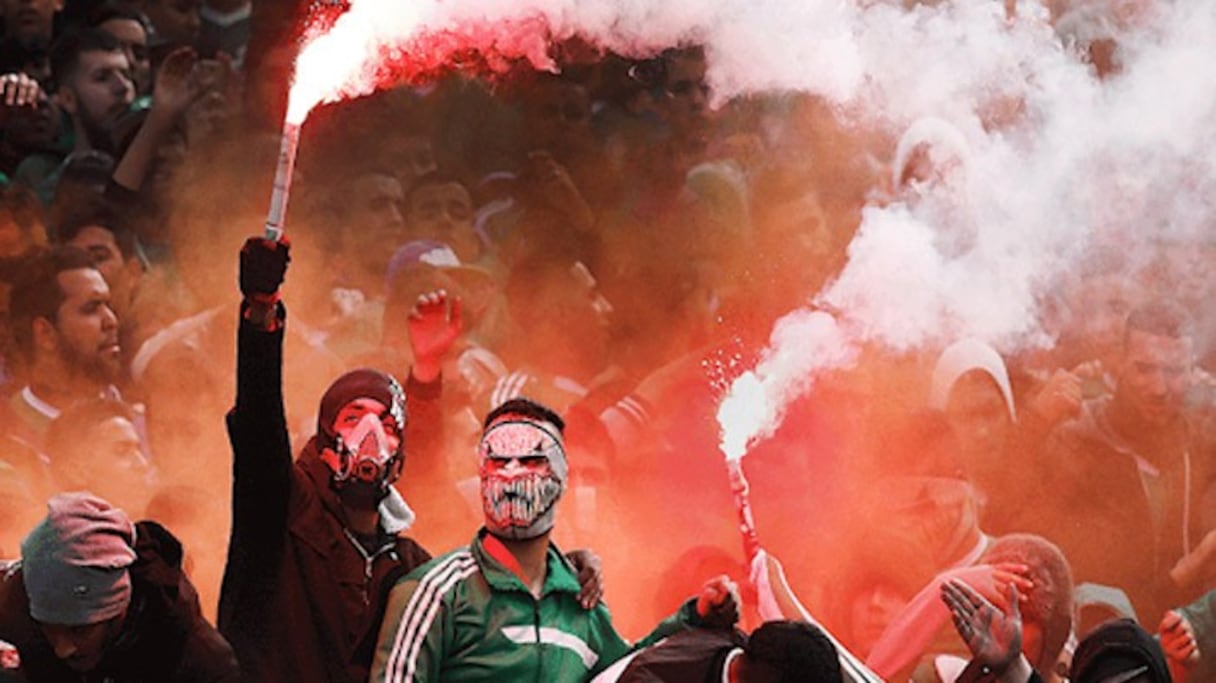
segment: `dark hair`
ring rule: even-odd
[[[1154,683],[1167,683],[1171,680],[1164,654],[1158,642],[1132,619],[1120,619],[1108,622],[1098,627],[1079,643],[1074,653],[1069,679],[1075,683],[1096,683],[1115,675],[1144,667],[1148,679]]]
[[[54,228],[54,232],[58,241],[65,244],[69,242],[87,227],[98,227],[106,230],[112,234],[124,261],[128,261],[137,255],[136,236],[113,205],[101,197],[92,196],[82,198],[79,202],[64,208]]]
[[[59,308],[67,297],[58,280],[59,273],[75,270],[95,268],[91,258],[87,253],[77,248],[60,246],[47,251],[34,254],[22,265],[10,295],[10,321],[13,339],[19,352],[28,360],[32,360],[34,355],[33,324],[36,319],[43,318],[55,323]]]
[[[1040,672],[1051,672],[1066,643],[1072,628],[1073,584],[1070,566],[1059,548],[1046,539],[1032,534],[1011,534],[998,538],[984,556],[984,562],[991,565],[1006,562],[1022,564],[1029,568],[1029,578],[1034,584],[1022,608],[1023,620],[1039,624],[1043,631],[1042,644],[1043,650],[1038,660],[1030,663]]]
[[[554,425],[561,434],[565,428],[565,421],[553,410],[537,402],[527,398],[519,397],[504,402],[493,410],[487,415],[483,424],[483,428],[487,428],[501,417],[509,415],[516,415],[548,422]]]
[[[832,643],[820,629],[809,622],[791,621],[770,621],[763,624],[750,635],[744,649],[748,661],[767,665],[777,672],[779,683],[793,683],[803,681],[815,681],[819,683],[843,683],[843,677],[836,649]]]
[[[113,398],[97,398],[74,404],[49,424],[46,439],[46,452],[53,462],[63,463],[91,447],[87,440],[89,430],[101,423],[114,418],[122,418],[134,424],[137,418],[132,408],[120,400]]]
[[[1130,313],[1126,322],[1125,343],[1132,330],[1178,340],[1192,335],[1190,319],[1179,305],[1168,299],[1155,299],[1139,306]]]
[[[0,41],[0,71],[7,73],[13,71],[25,71],[29,65],[40,65],[48,59],[48,47],[44,44],[24,45],[14,39],[10,41]],[[48,84],[40,80],[40,85],[46,88]]]
[[[111,34],[96,28],[84,28],[66,33],[56,41],[52,48],[50,56],[52,74],[57,85],[61,87],[73,76],[80,63],[80,56],[86,52],[97,51],[122,53],[123,48],[121,42]]]
[[[30,235],[43,229],[44,216],[42,206],[33,192],[22,184],[12,184],[0,190],[0,212],[9,215],[23,234]]]
[[[408,212],[416,193],[425,187],[436,185],[458,184],[468,192],[472,202],[472,192],[466,183],[456,175],[440,171],[430,171],[416,178],[405,192],[405,205],[404,209]]]
[[[85,19],[85,25],[94,28],[98,27],[102,24],[115,19],[134,21],[140,24],[147,33],[150,27],[150,22],[146,16],[131,4],[117,0],[106,0],[89,11]]]

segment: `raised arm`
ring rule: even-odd
[[[250,237],[241,252],[240,283],[243,297],[237,343],[237,375],[235,404],[226,419],[233,456],[232,528],[219,621],[222,629],[257,612],[248,606],[271,592],[285,535],[292,474],[292,458],[282,398],[282,345],[286,312],[277,295],[289,260],[289,244]]]

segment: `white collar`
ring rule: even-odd
[[[31,387],[28,385],[21,390],[21,397],[29,407],[51,420],[58,418],[61,413],[59,409],[36,396],[32,391]]]
[[[239,22],[250,18],[252,10],[252,3],[246,3],[245,5],[229,13],[221,13],[204,4],[200,10],[200,18],[205,21],[223,28],[229,27]]]
[[[728,654],[724,662],[722,672],[722,683],[730,683],[730,668],[732,661],[742,655],[743,651],[741,648],[733,648]]]

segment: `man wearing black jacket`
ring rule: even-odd
[[[89,493],[69,493],[50,498],[47,516],[22,543],[22,561],[9,568],[0,579],[0,638],[16,646],[21,662],[20,674],[31,683],[69,681],[127,683],[237,683],[241,678],[231,647],[201,615],[197,594],[181,568],[182,546],[172,534],[154,522],[132,523],[123,512]]]
[[[240,285],[243,296],[238,341],[236,405],[226,417],[234,458],[233,522],[219,611],[219,628],[233,645],[247,681],[366,682],[389,589],[406,573],[430,559],[429,553],[403,534],[414,517],[393,484],[402,472],[405,440],[415,449],[428,438],[434,440],[441,421],[438,406],[438,361],[456,339],[458,324],[446,316],[447,300],[441,293],[422,298],[410,318],[415,365],[409,381],[410,417],[407,437],[406,394],[393,378],[376,370],[359,369],[338,377],[321,399],[316,432],[293,463],[283,407],[282,384],[282,345],[286,314],[278,294],[289,260],[289,244],[251,237],[241,251]],[[589,569],[590,594],[598,601],[599,583],[597,570]]]
[[[219,627],[232,643],[248,681],[366,681],[371,649],[362,654],[363,642],[376,636],[385,587],[430,557],[417,543],[399,534],[412,523],[412,514],[391,485],[401,471],[406,433],[405,394],[393,378],[373,370],[356,370],[337,379],[322,399],[316,432],[293,463],[282,398],[282,348],[286,311],[277,294],[289,260],[289,244],[251,238],[241,252],[241,319],[238,333],[237,396],[227,421],[234,457],[233,522],[219,611]],[[413,412],[435,396],[428,385],[412,384]]]

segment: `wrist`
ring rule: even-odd
[[[1024,655],[1019,655],[1015,661],[998,674],[998,680],[1002,683],[1027,683],[1033,674],[1033,670]]]
[[[245,297],[242,306],[242,318],[261,330],[269,332],[277,330],[282,324],[278,292],[271,295],[250,294]]]
[[[420,358],[415,361],[410,373],[418,382],[425,383],[430,383],[436,380],[441,374],[442,368],[442,364],[438,359]]]
[[[176,124],[178,116],[178,112],[172,111],[166,106],[160,103],[154,102],[142,126],[147,129],[149,134],[157,136],[162,136],[168,133]]]

